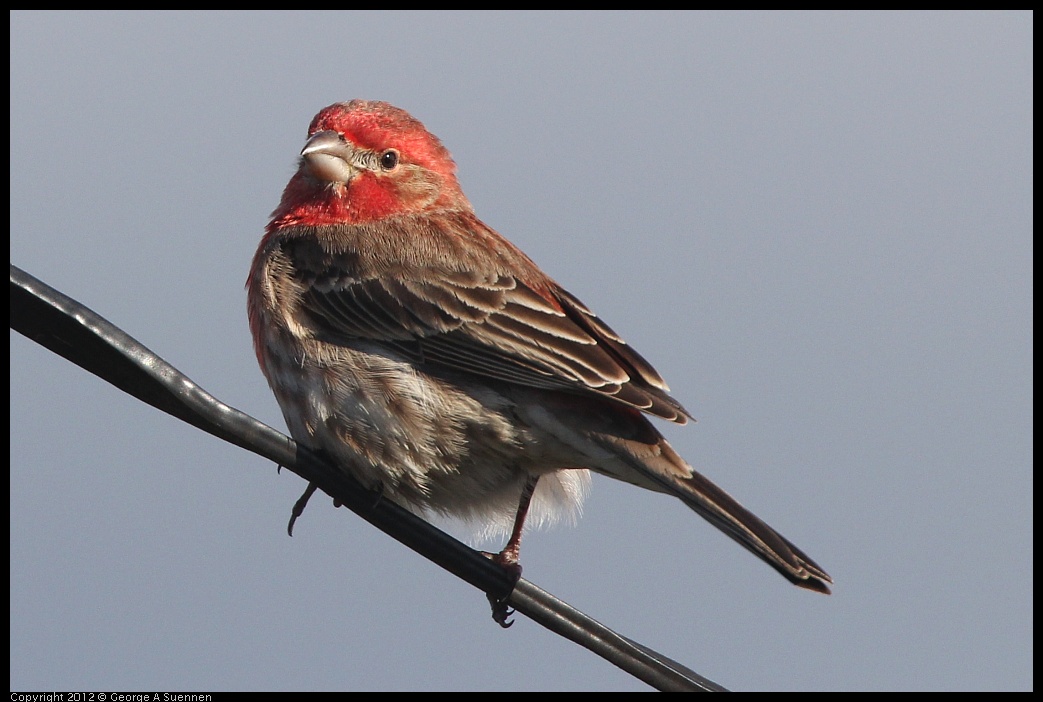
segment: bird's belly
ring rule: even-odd
[[[533,524],[577,513],[590,478],[586,470],[566,470],[540,433],[519,422],[510,399],[486,384],[468,386],[425,373],[409,361],[380,349],[350,348],[318,343],[301,348],[291,365],[270,358],[266,370],[293,437],[308,446],[318,448],[367,487],[380,489],[383,495],[416,512],[434,512],[481,523],[493,532],[509,529],[523,485],[533,473],[542,475],[532,507]]]

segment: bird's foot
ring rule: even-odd
[[[502,551],[495,554],[487,552],[481,552],[485,556],[502,567],[511,579],[511,591],[521,577],[522,567],[518,561],[518,549],[509,546]],[[513,620],[508,620],[515,611],[508,606],[509,594],[501,597],[487,592],[487,597],[492,610],[492,618],[503,628],[508,628],[513,625]]]

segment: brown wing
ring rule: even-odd
[[[691,415],[669,395],[667,385],[650,365],[580,301],[557,286],[545,297],[510,274],[453,271],[434,267],[411,269],[377,277],[359,277],[338,266],[336,257],[316,257],[303,251],[295,255],[295,245],[308,246],[299,240],[283,246],[306,288],[301,303],[323,339],[334,342],[353,339],[378,341],[421,364],[428,364],[527,386],[596,394],[681,424]]]

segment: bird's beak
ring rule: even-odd
[[[308,139],[301,152],[304,166],[312,176],[319,180],[334,183],[348,183],[358,171],[352,163],[355,151],[354,146],[335,130],[318,131]]]

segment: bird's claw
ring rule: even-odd
[[[311,497],[317,489],[317,485],[310,482],[305,491],[293,506],[287,530],[290,537],[293,537],[293,528],[297,519],[303,512]]]
[[[508,548],[498,553],[480,552],[485,556],[500,566],[511,579],[511,592],[521,576],[523,567],[518,562],[516,552]],[[507,603],[511,594],[497,596],[487,592],[487,597],[492,609],[492,617],[501,627],[506,629],[513,625],[513,620],[508,621],[509,617],[514,614],[516,610],[510,608]]]
[[[514,624],[513,620],[508,621],[508,618],[514,614],[515,610],[510,608],[507,604],[508,598],[499,598],[491,594],[486,594],[492,610],[492,617],[497,624],[504,629],[509,628]]]

